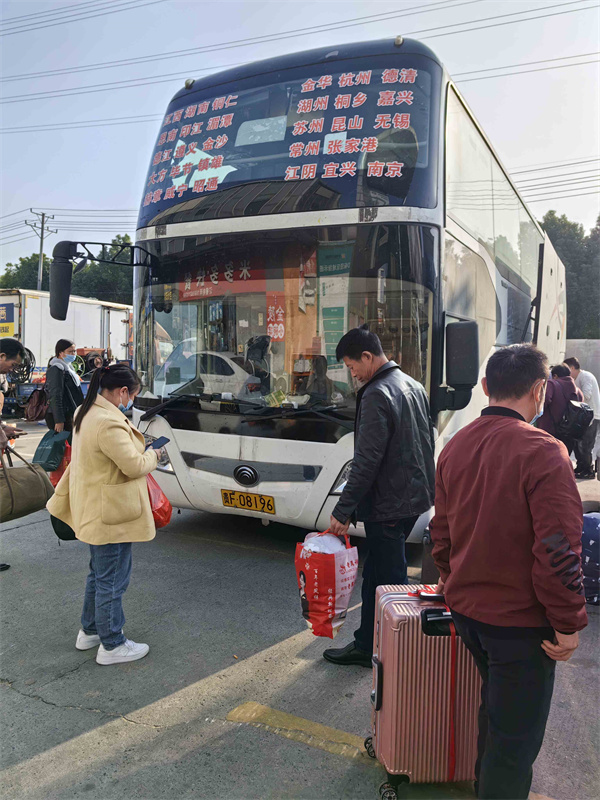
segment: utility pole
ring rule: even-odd
[[[26,224],[34,230],[40,239],[40,246],[38,267],[37,290],[40,291],[42,287],[43,271],[43,263],[44,257],[43,252],[44,240],[45,234],[55,233],[59,232],[56,230],[52,230],[46,227],[47,220],[54,219],[54,215],[48,215],[44,212],[36,212],[32,209],[30,209],[31,213],[38,217],[39,222],[34,222],[26,221]]]

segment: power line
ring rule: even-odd
[[[171,76],[175,77],[189,74],[189,70],[185,72],[178,71],[166,77],[150,80],[146,78],[134,78],[121,81],[103,83],[67,89],[51,90],[50,91],[9,96],[0,101],[5,104],[51,98],[58,98],[99,92],[122,88],[135,88],[143,86],[170,82]],[[525,11],[485,18],[486,19],[499,19],[508,16],[514,16],[531,12]],[[289,36],[279,36],[269,35],[263,38],[263,42],[289,38]],[[575,3],[585,2],[587,0],[571,0],[569,2],[541,8],[554,8],[564,5],[571,5]],[[465,23],[439,26],[425,30],[441,30],[458,25],[464,25]],[[205,47],[205,52],[217,49],[229,49],[229,46]],[[489,27],[527,21],[529,20],[513,20],[507,23],[497,23]],[[563,14],[588,9],[571,9],[564,12],[556,12]],[[440,35],[449,35],[460,31],[448,31]],[[242,44],[231,44],[230,47],[246,46]],[[555,16],[555,13],[541,16]],[[464,29],[465,32],[478,29]],[[338,25],[337,29],[348,26]],[[297,36],[297,30],[292,35]],[[587,8],[595,8],[594,5]],[[315,28],[312,32],[318,32]],[[473,2],[478,0],[468,0]],[[542,17],[530,18],[537,19]]]
[[[0,134],[48,132],[66,130],[73,130],[97,127],[105,127],[152,122],[162,119],[162,115],[142,115],[146,118],[135,118],[129,117],[115,118],[110,122],[104,122],[100,120],[81,121],[62,124],[58,123],[51,126],[35,126],[0,129]],[[536,70],[517,71],[500,75],[486,76],[472,80],[482,80],[513,75],[524,74],[528,72],[536,72],[573,66],[577,66],[598,63],[597,61],[592,61],[548,67]],[[155,83],[169,82],[170,78],[146,83],[139,83],[128,86],[119,86],[114,88],[134,88]],[[536,169],[517,172],[511,172],[511,174],[519,174],[526,171],[540,171]],[[467,82],[472,79],[464,79],[455,83]],[[100,89],[96,91],[106,91],[109,89]],[[45,99],[44,97],[34,98],[29,99]],[[83,94],[88,92],[77,92]]]
[[[515,75],[519,75],[537,72],[584,65],[598,63],[598,59],[590,61],[581,62],[534,69],[517,71],[490,76],[484,76],[460,80],[455,82],[461,84],[465,82],[479,81],[488,79],[505,77]]]
[[[141,78],[80,87],[76,90],[55,90],[23,96],[19,95],[7,97],[0,102],[4,103],[19,102],[62,97],[107,91],[111,89],[136,88],[143,86],[171,82],[172,77],[182,76],[190,73],[173,73],[168,77],[148,81]],[[149,119],[140,119],[128,117],[114,118],[115,122],[102,124],[100,120],[87,123],[83,121],[70,123],[65,125],[56,124],[52,126],[42,127],[30,126],[1,129],[0,134],[17,133],[73,129],[89,127],[101,127],[155,121],[161,117],[146,115]],[[461,83],[473,80],[483,80],[522,74],[597,63],[599,59],[594,61],[580,62],[530,70],[522,70],[506,73],[470,79],[463,79],[455,82]],[[498,67],[495,69],[504,69],[507,67]],[[124,86],[119,84],[129,84]]]
[[[528,173],[529,172],[537,172],[542,171],[556,167],[567,167],[569,166],[600,161],[600,158],[592,158],[590,159],[579,159],[569,162],[560,161],[556,162],[545,162],[542,164],[532,165],[521,167],[515,170],[509,170],[512,175]]]
[[[596,173],[598,171],[598,167],[576,172],[570,172],[565,175],[548,176],[548,179],[559,178],[569,178],[574,175],[579,175],[592,173]],[[539,176],[535,177],[532,177],[515,181],[517,185],[521,186],[525,183],[537,182],[541,180],[545,180],[545,176]]]
[[[187,55],[192,55],[224,49],[230,49],[230,46],[244,46],[280,38],[286,38],[309,32],[324,32],[331,29],[339,29],[341,25],[345,27],[353,27],[357,25],[370,24],[396,18],[452,8],[476,3],[481,0],[462,0],[458,3],[453,0],[443,0],[443,2],[434,2],[426,6],[418,5],[410,7],[401,11],[387,12],[353,18],[336,22],[285,31],[280,34],[265,34],[261,36],[223,42],[218,44],[172,51],[157,55],[152,55],[102,62],[81,67],[64,68],[55,70],[9,76],[2,79],[4,81],[67,74],[124,66],[128,66],[175,58]]]
[[[546,183],[537,184],[520,190],[520,194],[524,196],[536,194],[539,190],[548,189],[561,189],[570,187],[575,188],[587,188],[581,185],[600,180],[600,176],[599,174],[586,178],[582,178],[571,181],[564,182]]]
[[[528,196],[534,196],[540,198],[548,194],[551,195],[555,192],[560,190],[560,188],[556,188],[556,189],[545,192],[541,190],[538,190],[530,195]],[[578,193],[572,196],[580,196],[576,186],[573,189],[565,188],[564,191],[568,192],[572,191],[573,192],[578,192]],[[584,187],[580,187],[585,189],[596,188],[596,186],[586,186]],[[600,186],[600,183],[597,185]]]
[[[506,22],[470,28],[453,32],[454,33],[459,33],[482,30],[485,29],[499,27],[520,22],[541,19],[554,16],[567,14],[592,9],[596,9],[597,5],[591,5],[584,8],[574,9],[566,11],[529,17],[524,20],[514,20]],[[445,35],[452,35],[452,32],[448,33],[444,33],[421,37],[425,39],[438,38]],[[552,6],[541,7],[534,10],[543,10],[547,8],[554,8],[563,5],[569,5],[572,3],[563,3]],[[428,31],[424,30],[410,32],[406,34],[407,36]],[[507,16],[511,16],[511,14],[506,15],[501,15],[497,17],[490,17],[485,19],[498,19]],[[521,14],[531,13],[532,10],[521,12],[513,12]],[[447,28],[452,26],[443,26]],[[457,23],[457,25],[465,23]],[[580,0],[574,0],[577,2]]]
[[[12,244],[28,239],[35,238],[35,234],[33,234],[17,239],[10,241],[5,241],[0,244],[4,245],[8,245]]]
[[[98,4],[93,0],[89,0],[86,2],[78,3],[73,5],[60,7],[52,10],[36,12],[33,12],[29,14],[6,18],[4,20],[1,24],[11,24],[15,21],[23,19],[57,14],[63,10],[75,8],[82,8],[85,6],[92,6]],[[111,0],[111,2],[120,2],[120,0]]]
[[[35,26],[23,27],[22,29],[4,32],[0,33],[0,37],[11,36],[17,34],[38,30],[77,21],[81,21],[129,10],[136,10],[143,7],[160,3],[165,2],[165,0],[146,0],[146,2],[138,3],[138,0],[128,0],[128,7],[124,8],[116,8],[98,13],[93,14],[89,14],[85,16],[73,14],[70,18],[65,18],[59,21],[52,22],[48,24]],[[130,4],[135,1],[135,5]]]
[[[4,129],[0,129],[0,134],[17,133],[24,133],[40,131],[51,132],[54,130],[72,130],[89,128],[94,127],[103,127],[141,123],[154,122],[162,119],[164,115],[140,115],[140,117],[107,118],[105,119],[64,123],[60,123],[44,126],[27,126]]]
[[[538,61],[527,62],[523,62],[515,64],[507,65],[500,67],[489,68],[477,70],[471,70],[460,73],[454,73],[452,77],[457,77],[463,75],[469,75],[478,73],[495,71],[499,69],[507,69],[515,67],[527,66],[558,61],[566,60],[574,58],[578,58],[589,57],[595,55],[599,55],[600,51],[595,51],[597,52],[560,57]]]
[[[75,211],[81,213],[97,213],[110,212],[119,211],[117,212],[126,211],[124,212],[136,211],[137,213],[137,209],[82,209],[62,208],[46,207],[46,210],[53,211]]]
[[[8,218],[8,217],[17,215],[25,212],[29,210],[30,209],[26,208],[15,212],[14,212],[1,216],[0,215],[0,219]]]
[[[600,190],[591,192],[583,193],[576,195],[560,195],[552,197],[531,199],[527,201],[528,203],[545,202],[549,202],[553,200],[560,199],[578,198],[583,196],[596,195],[600,194]]]

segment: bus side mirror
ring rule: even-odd
[[[474,321],[458,321],[447,324],[445,331],[446,345],[446,384],[456,389],[472,388],[478,383],[479,369],[479,347],[478,324]]]
[[[72,260],[77,254],[76,242],[62,241],[57,243],[53,250],[53,261],[50,268],[50,313],[53,318],[59,320],[65,320],[68,312],[73,270]]]
[[[479,375],[479,347],[478,324],[474,321],[455,321],[447,324],[445,330],[446,352],[446,387],[440,387],[437,405],[437,410],[458,410],[466,407],[470,400],[473,387],[477,384]]]

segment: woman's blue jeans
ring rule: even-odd
[[[83,631],[89,635],[98,634],[102,644],[106,650],[112,650],[126,641],[122,631],[125,621],[122,605],[122,597],[129,585],[132,562],[132,544],[128,542],[99,545],[89,545],[91,553],[90,564],[90,571],[87,578],[83,610],[81,621]]]

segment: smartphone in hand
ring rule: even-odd
[[[169,438],[163,436],[157,439],[149,444],[146,449],[152,448],[153,449],[159,450],[171,441]]]

